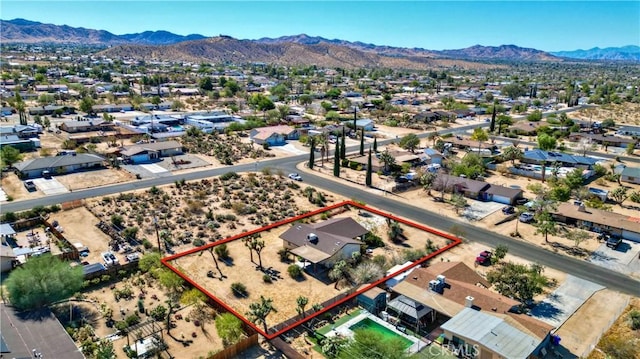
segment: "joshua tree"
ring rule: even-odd
[[[273,307],[273,300],[269,298],[265,298],[264,296],[260,296],[260,302],[251,303],[249,306],[249,311],[247,314],[250,321],[256,324],[262,324],[265,333],[269,332],[267,324],[266,319],[271,312],[277,312],[276,308]]]
[[[338,286],[340,282],[349,278],[349,268],[347,262],[342,259],[334,264],[333,268],[329,271],[328,275],[330,279],[335,280],[334,289],[338,289]]]
[[[305,315],[305,308],[307,305],[309,301],[307,297],[301,296],[299,296],[296,301],[297,305],[297,310],[298,314],[302,315],[304,319]]]

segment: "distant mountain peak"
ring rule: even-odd
[[[640,46],[632,45],[626,45],[628,46],[616,47],[610,47],[604,48],[596,47],[586,50],[581,49],[570,51],[560,51],[551,53],[554,55],[560,57],[584,60],[622,61],[640,62]]]

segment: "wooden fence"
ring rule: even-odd
[[[237,343],[233,345],[229,346],[207,358],[208,359],[231,359],[235,358],[244,351],[258,344],[258,334],[254,334],[241,340]]]

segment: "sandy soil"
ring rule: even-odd
[[[573,113],[572,116],[575,116],[583,120],[590,120],[600,122],[606,119],[610,118],[614,119],[616,125],[624,124],[637,126],[640,125],[640,104],[630,103],[626,103],[618,105],[616,104],[606,105],[595,108],[584,109]]]

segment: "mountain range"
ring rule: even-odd
[[[416,68],[436,59],[473,60],[546,61],[562,61],[568,58],[584,60],[615,60],[640,61],[640,48],[636,46],[613,48],[554,52],[550,53],[535,49],[518,47],[514,45],[486,46],[476,45],[469,48],[437,51],[418,48],[407,48],[388,46],[311,36],[304,34],[274,38],[262,38],[255,40],[240,40],[225,36],[209,38],[198,34],[184,36],[165,31],[147,31],[140,33],[116,35],[107,31],[41,23],[22,19],[0,20],[0,43],[49,43],[112,46],[107,52],[113,55],[126,55],[143,58],[160,58],[189,60],[278,62],[284,64],[302,63],[333,66],[335,62],[346,62],[346,66],[405,66]],[[162,50],[156,45],[165,45]]]

